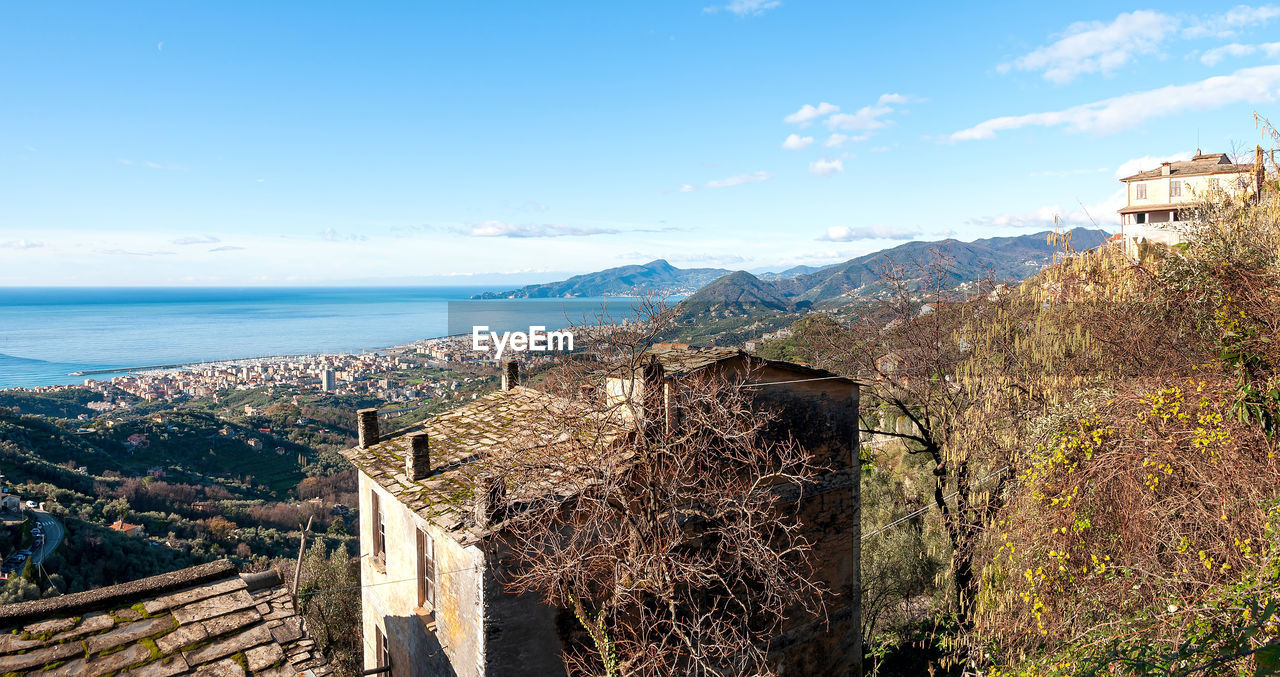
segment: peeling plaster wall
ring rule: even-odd
[[[463,546],[454,538],[408,509],[377,483],[359,473],[361,562],[365,668],[376,667],[376,630],[382,628],[390,642],[393,677],[455,677],[506,676],[555,677],[564,674],[562,650],[556,627],[556,611],[532,595],[515,595],[504,592],[490,565],[494,560],[477,545]],[[416,531],[424,528],[434,541],[436,570],[436,605],[432,610],[418,608]],[[373,528],[371,493],[377,491],[386,524],[386,571],[377,566],[372,558]]]
[[[381,626],[389,640],[394,677],[411,677],[444,675],[470,677],[484,675],[483,589],[485,559],[478,547],[464,547],[433,525],[429,525],[365,475],[359,473],[362,598],[365,668],[376,667],[375,630]],[[436,604],[434,610],[418,608],[416,530],[423,527],[434,539],[436,571]],[[373,520],[371,493],[377,491],[386,524],[386,571],[376,565],[372,556]]]

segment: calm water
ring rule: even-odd
[[[304,353],[353,352],[381,348],[449,334],[449,304],[493,288],[457,287],[389,288],[0,288],[0,388],[82,382],[85,378],[68,376],[68,372]],[[477,304],[494,303],[493,316],[476,315],[494,328],[518,329],[541,323],[561,327],[569,305],[580,311],[583,304],[604,302],[596,299],[538,299],[518,301],[472,302],[465,304],[474,316]],[[620,299],[611,299],[610,308],[618,307]],[[109,379],[110,373],[93,378]]]

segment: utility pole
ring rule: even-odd
[[[302,530],[300,542],[300,547],[293,580],[292,591],[296,601],[300,580],[300,576],[303,559],[306,547],[307,536],[312,524],[313,516],[309,517],[306,525]]]

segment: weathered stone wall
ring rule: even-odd
[[[534,594],[516,595],[502,591],[500,571],[489,570],[485,578],[485,612],[487,674],[495,677],[509,675],[536,677],[559,677],[565,675],[562,652],[563,648],[557,629],[557,610],[543,603]],[[501,562],[504,558],[499,550],[489,556],[489,562]]]
[[[777,411],[780,415],[767,434],[778,439],[793,437],[829,469],[813,484],[803,488],[791,508],[805,526],[804,534],[813,543],[812,560],[816,576],[833,593],[826,603],[826,621],[795,615],[785,624],[783,635],[771,644],[777,670],[784,675],[846,675],[853,660],[851,652],[858,629],[851,619],[851,603],[855,575],[853,523],[856,513],[853,488],[857,432],[857,385],[833,380],[765,386],[755,390],[757,405]],[[755,378],[769,382],[804,379],[793,372],[766,368]]]

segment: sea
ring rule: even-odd
[[[0,388],[82,383],[87,378],[106,380],[138,368],[285,355],[364,352],[467,331],[472,323],[489,325],[492,331],[525,331],[536,324],[558,329],[600,315],[591,309],[606,309],[615,319],[631,315],[632,298],[535,299],[471,301],[472,294],[502,290],[490,287],[172,288],[0,288]],[[72,372],[106,371],[73,377]]]

